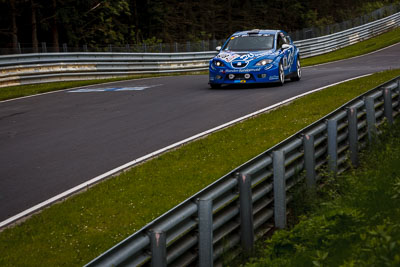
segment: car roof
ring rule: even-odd
[[[242,31],[234,33],[232,36],[238,36],[245,35],[258,34],[262,35],[265,34],[274,35],[278,32],[284,32],[280,30],[272,30],[258,29],[254,29],[252,30]]]

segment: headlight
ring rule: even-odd
[[[215,66],[219,67],[223,67],[224,65],[224,63],[218,60],[214,60],[214,62],[213,62]]]
[[[256,66],[264,66],[273,62],[273,60],[269,59],[264,59],[256,63]]]

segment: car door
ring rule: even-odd
[[[290,68],[293,60],[293,47],[288,41],[285,37],[285,35],[281,32],[279,32],[277,40],[277,48],[280,49],[280,54],[282,58],[282,62],[284,70],[285,75],[289,74],[291,72]],[[288,45],[287,47],[283,47],[284,45]]]
[[[295,71],[295,66],[294,62],[295,56],[295,47],[292,42],[290,38],[287,34],[284,34],[283,38],[285,42],[285,43],[289,45],[289,47],[286,52],[287,60],[287,68],[289,73]]]

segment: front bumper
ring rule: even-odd
[[[210,65],[209,70],[209,84],[227,84],[250,83],[262,83],[275,82],[279,81],[279,65],[271,64],[266,66],[260,66],[249,68],[242,68],[244,69],[237,68],[233,69],[224,67],[217,67]]]

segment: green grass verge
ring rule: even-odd
[[[282,230],[275,232],[271,239],[264,241],[262,249],[258,252],[261,256],[251,259],[246,267],[267,266],[304,267],[317,266],[400,266],[400,125],[400,121],[398,118],[394,127],[387,127],[385,132],[373,146],[361,158],[361,167],[336,178],[325,177],[325,186],[311,198],[306,205],[313,208],[302,216],[299,223],[290,230]]]
[[[192,74],[200,74],[204,75],[209,73],[205,71],[200,71],[198,72],[170,73],[162,74],[145,74],[135,75],[124,77],[91,80],[73,81],[54,82],[48,83],[12,86],[0,88],[0,101],[38,94],[43,93],[78,87],[111,82],[128,80],[135,79],[149,78],[167,76],[174,76]]]
[[[134,232],[155,218],[189,197],[234,168],[315,121],[349,100],[386,81],[400,75],[400,70],[392,70],[345,83],[304,97],[290,104],[235,125],[183,146],[179,149],[164,154],[115,177],[99,184],[82,193],[44,210],[23,223],[0,233],[0,266],[54,266],[63,265],[72,266],[84,264]]]
[[[48,83],[28,85],[20,85],[0,88],[0,101],[47,92],[83,86],[116,81],[165,76],[172,76],[185,74],[189,73],[172,73],[170,74],[149,74],[137,75],[126,77],[106,79],[93,80],[79,81],[59,82]],[[353,57],[371,52],[391,45],[400,42],[400,28],[397,29],[348,47],[330,53],[310,58],[306,58],[302,60],[302,65],[307,66],[325,63],[329,62]],[[208,74],[208,72],[194,72],[197,74]]]
[[[327,53],[322,55],[309,58],[304,58],[302,61],[302,65],[305,66],[315,65],[330,62],[349,58],[369,53],[400,42],[400,27],[375,37],[358,43],[338,50],[333,52]]]

